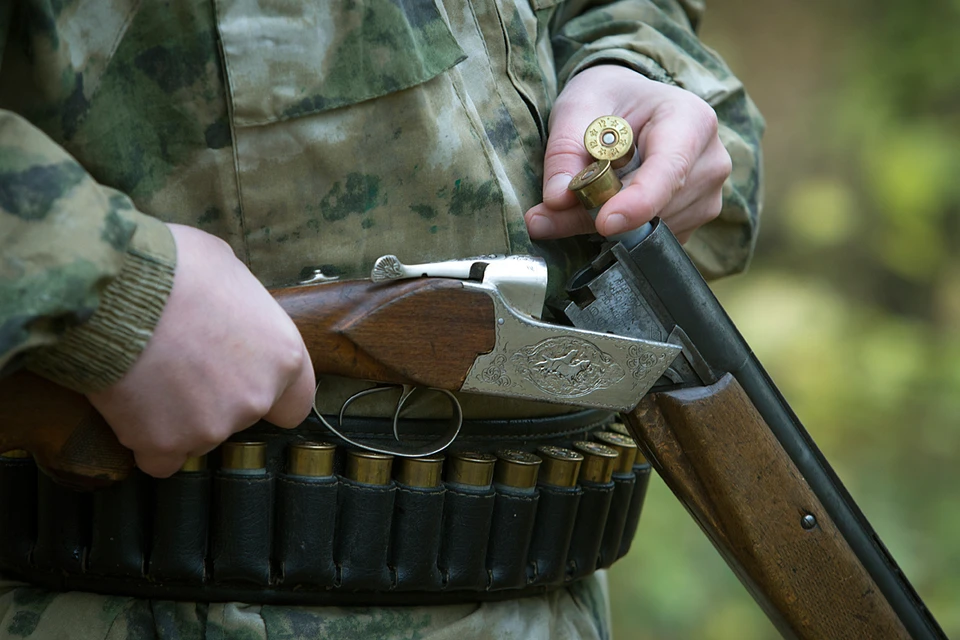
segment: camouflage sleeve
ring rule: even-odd
[[[555,17],[552,33],[555,57],[561,86],[577,72],[594,65],[608,63],[625,65],[653,80],[673,84],[692,92],[710,104],[719,116],[721,139],[733,161],[733,172],[724,186],[724,205],[719,217],[696,232],[686,245],[687,251],[705,278],[715,278],[744,270],[751,257],[757,234],[762,200],[760,139],[764,126],[763,119],[741,84],[722,60],[698,39],[695,30],[704,9],[702,0],[618,0],[597,6],[589,0],[572,0],[564,4]]]
[[[145,346],[160,315],[173,281],[176,251],[170,230],[161,222],[136,211],[128,197],[97,184],[77,162],[38,129],[11,112],[0,110],[0,371],[10,371],[21,365],[82,393],[101,389],[121,378]]]

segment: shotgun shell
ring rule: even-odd
[[[333,475],[336,445],[328,442],[300,442],[290,446],[287,451],[287,473],[294,476],[309,477],[328,477]]]
[[[630,436],[610,431],[606,431],[593,434],[597,441],[616,450],[618,454],[617,462],[614,473],[621,474],[630,474],[638,454],[637,445]]]
[[[497,452],[497,460],[495,468],[494,482],[510,487],[525,489],[533,488],[536,484],[539,468],[542,462],[541,458],[531,453],[513,449],[504,449]]]
[[[577,481],[601,484],[605,484],[611,481],[613,472],[617,462],[618,454],[616,450],[607,446],[595,442],[583,441],[573,442],[573,448],[584,455],[584,461]]]
[[[359,483],[379,486],[388,485],[391,479],[393,456],[374,452],[359,450],[348,450],[345,476],[349,479]]]
[[[189,456],[180,468],[179,472],[199,472],[207,470],[207,459],[205,455],[199,456]]]
[[[0,454],[3,458],[18,459],[28,458],[32,455],[27,451],[20,449],[13,449],[4,452]]]
[[[624,423],[618,421],[614,421],[607,425],[607,429],[614,432],[629,436],[630,435],[629,431]]]
[[[266,463],[266,442],[227,442],[222,445],[221,452],[221,468],[225,470],[241,472],[265,471]]]
[[[551,445],[546,445],[538,448],[537,452],[542,460],[542,467],[539,474],[539,484],[563,488],[570,488],[575,487],[584,456],[574,450]]]
[[[610,115],[599,117],[589,124],[585,131],[583,139],[584,146],[588,153],[596,160],[605,160],[610,161],[615,169],[626,164],[630,159],[636,149],[632,128],[626,120],[617,116]]]
[[[617,421],[611,423],[608,427],[609,430],[617,433],[625,435],[633,439],[633,437],[624,423]],[[634,460],[634,464],[646,464],[647,460],[643,454],[638,448],[636,455],[636,459]]]
[[[636,146],[632,146],[629,152],[619,159],[611,161],[611,166],[617,173],[618,177],[622,177],[640,167],[641,161],[639,151]]]
[[[478,487],[489,487],[493,478],[494,468],[497,458],[492,454],[468,451],[456,453],[451,456],[447,472],[447,482]]]
[[[405,486],[421,488],[434,488],[441,484],[443,465],[445,458],[442,454],[422,457],[401,459],[399,470],[397,474],[397,481]]]
[[[587,210],[594,209],[600,207],[608,200],[620,191],[622,184],[612,168],[609,160],[602,160],[590,164],[574,177],[569,184],[568,189],[574,191],[580,201]]]

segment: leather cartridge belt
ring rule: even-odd
[[[542,419],[465,421],[461,435],[441,460],[394,459],[338,446],[315,418],[290,431],[260,424],[242,433],[242,442],[228,443],[168,479],[155,480],[140,473],[105,490],[81,494],[55,484],[28,457],[0,456],[0,572],[53,590],[79,590],[136,597],[202,601],[237,601],[268,604],[361,605],[433,604],[519,597],[557,588],[609,566],[629,549],[638,521],[651,469],[644,460],[595,443],[610,428],[611,413],[584,411]],[[365,420],[353,429],[368,438],[393,438],[389,420]],[[405,432],[431,437],[431,420],[404,426]]]

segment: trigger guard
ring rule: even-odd
[[[346,435],[338,428],[344,423],[346,409],[355,401],[373,394],[396,389],[398,385],[378,386],[363,390],[348,398],[341,407],[336,426],[332,425],[321,413],[316,406],[316,396],[319,391],[321,382],[316,387],[312,411],[324,426],[340,439],[347,443],[364,450],[394,456],[416,458],[430,456],[440,452],[449,447],[459,435],[463,420],[462,407],[454,395],[447,390],[431,388],[429,390],[443,393],[451,402],[454,414],[451,423],[452,427],[442,436],[423,445],[391,448],[362,442]],[[400,413],[407,400],[418,388],[411,385],[402,385],[401,396],[394,413],[392,425],[395,438],[399,441],[399,425]]]

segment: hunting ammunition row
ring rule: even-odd
[[[236,597],[238,583],[256,589],[353,593],[360,590],[410,592],[464,590],[486,591],[562,585],[611,564],[628,550],[638,523],[650,465],[629,465],[636,454],[630,440],[608,434],[582,435],[582,442],[556,441],[564,446],[516,446],[493,452],[447,451],[445,456],[407,459],[351,450],[344,445],[249,433],[246,442],[228,442],[206,456],[190,458],[181,473],[154,481],[138,473],[128,481],[94,494],[76,494],[42,473],[23,450],[0,453],[0,508],[13,516],[0,531],[0,566],[11,567],[20,575],[55,575],[86,580],[92,576],[137,581],[136,589],[169,584],[204,590],[221,598]]]
[[[473,487],[488,487],[494,484],[519,489],[533,489],[537,484],[570,489],[580,483],[604,484],[610,482],[614,474],[630,474],[636,461],[644,462],[635,444],[622,425],[613,424],[611,430],[593,433],[595,441],[582,440],[571,443],[570,448],[551,445],[541,446],[533,453],[517,449],[501,449],[494,454],[472,451],[466,451],[415,458],[400,458],[395,462],[391,455],[352,449],[346,451],[343,477],[358,483],[381,486],[389,484],[392,479],[405,486],[424,488],[439,487],[444,480],[449,484]],[[286,471],[288,475],[314,478],[334,476],[337,445],[325,442],[301,442],[287,447]],[[245,474],[265,472],[267,464],[266,442],[226,442],[220,449],[221,467],[223,471]],[[203,471],[206,467],[206,456],[189,458],[180,471],[188,472]]]

